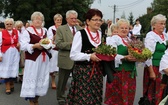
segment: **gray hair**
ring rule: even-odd
[[[151,20],[151,26],[152,26],[158,22],[159,21],[166,21],[167,19],[164,15],[160,14],[153,16],[153,18]]]
[[[38,16],[39,16],[43,19],[41,20],[44,21],[44,15],[40,12],[37,11],[35,12],[31,15],[31,21],[32,21]]]
[[[53,18],[55,20],[59,17],[62,19],[63,18],[61,14],[55,14]]]
[[[13,25],[14,23],[14,19],[12,18],[7,18],[4,20],[4,24],[6,24],[8,22],[12,22]]]
[[[68,18],[70,14],[75,14],[78,18],[78,13],[74,10],[70,10],[66,12],[66,18]]]
[[[15,22],[15,26],[22,25],[23,25],[23,22],[19,20]]]
[[[129,27],[130,23],[128,20],[124,19],[119,19],[116,24],[117,28],[123,23],[126,23]]]

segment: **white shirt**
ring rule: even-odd
[[[126,46],[123,42],[121,37],[117,35],[114,35],[111,37],[106,38],[109,40],[106,40],[106,44],[109,45],[113,46],[111,47],[116,47],[116,51],[117,50],[117,46],[121,45]],[[120,60],[124,58],[124,56],[123,55],[117,54],[115,58],[115,67],[119,67],[119,64],[122,64],[122,60]],[[125,41],[128,41],[126,40],[125,39],[125,38],[122,39]],[[129,41],[130,39],[127,37],[127,38]]]
[[[151,31],[147,33],[144,44],[145,44],[145,47],[149,49],[152,53],[154,53],[157,41],[158,42],[161,44],[164,43],[166,46],[166,40],[168,40],[168,35],[164,33],[163,34],[165,39],[163,40],[159,37],[160,36],[155,33],[155,32]],[[147,66],[153,65],[152,64],[152,58],[150,59],[145,62]]]
[[[70,54],[70,58],[74,61],[86,61],[84,60],[90,61],[90,54],[85,53],[81,52],[82,46],[82,38],[81,33],[79,30],[74,36],[71,49]],[[102,32],[98,31],[100,39],[100,42],[98,44],[91,40],[91,39],[87,30],[86,31],[86,27],[84,30],[85,30],[89,39],[89,40],[93,46],[97,47],[97,46],[101,44],[101,36],[102,38],[101,33]],[[94,36],[93,37],[97,35],[96,33],[92,32],[90,33]]]
[[[141,24],[137,24],[139,25],[134,25],[132,32],[133,32],[133,35],[140,35],[141,28],[142,28]]]

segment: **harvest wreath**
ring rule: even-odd
[[[110,61],[114,60],[114,59],[116,55],[116,48],[111,46],[112,45],[108,45],[104,43],[102,43],[102,44],[97,47],[98,48],[94,48],[92,49],[95,53],[96,51],[96,56],[102,60],[106,61]]]
[[[136,40],[132,41],[130,41],[128,46],[128,50],[129,54],[136,58],[138,62],[142,62],[146,61],[146,60],[151,58],[152,57],[152,53],[147,47],[146,49],[142,41]]]

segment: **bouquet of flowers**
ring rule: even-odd
[[[46,38],[40,40],[40,45],[44,47],[46,49],[48,49],[52,47],[52,41],[50,39]]]
[[[133,40],[135,41],[130,41],[128,46],[128,50],[129,54],[136,58],[139,62],[143,62],[152,57],[152,53],[147,47],[146,49],[142,41],[138,40]]]
[[[114,59],[116,55],[116,48],[111,46],[112,45],[108,45],[104,43],[101,44],[101,45],[96,48],[91,49],[95,52],[96,52],[96,56],[105,61],[110,61],[114,60]]]

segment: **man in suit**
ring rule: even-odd
[[[66,86],[69,76],[72,71],[74,65],[74,61],[71,60],[69,56],[70,54],[71,46],[74,34],[74,32],[78,31],[79,29],[83,29],[80,26],[76,25],[77,18],[78,14],[77,12],[73,10],[70,10],[66,12],[66,18],[67,24],[62,26],[58,27],[56,34],[56,45],[58,48],[59,49],[58,54],[58,59],[59,75],[58,79],[57,94],[57,99],[60,105],[61,104],[65,104],[65,100],[66,96],[64,95]]]

